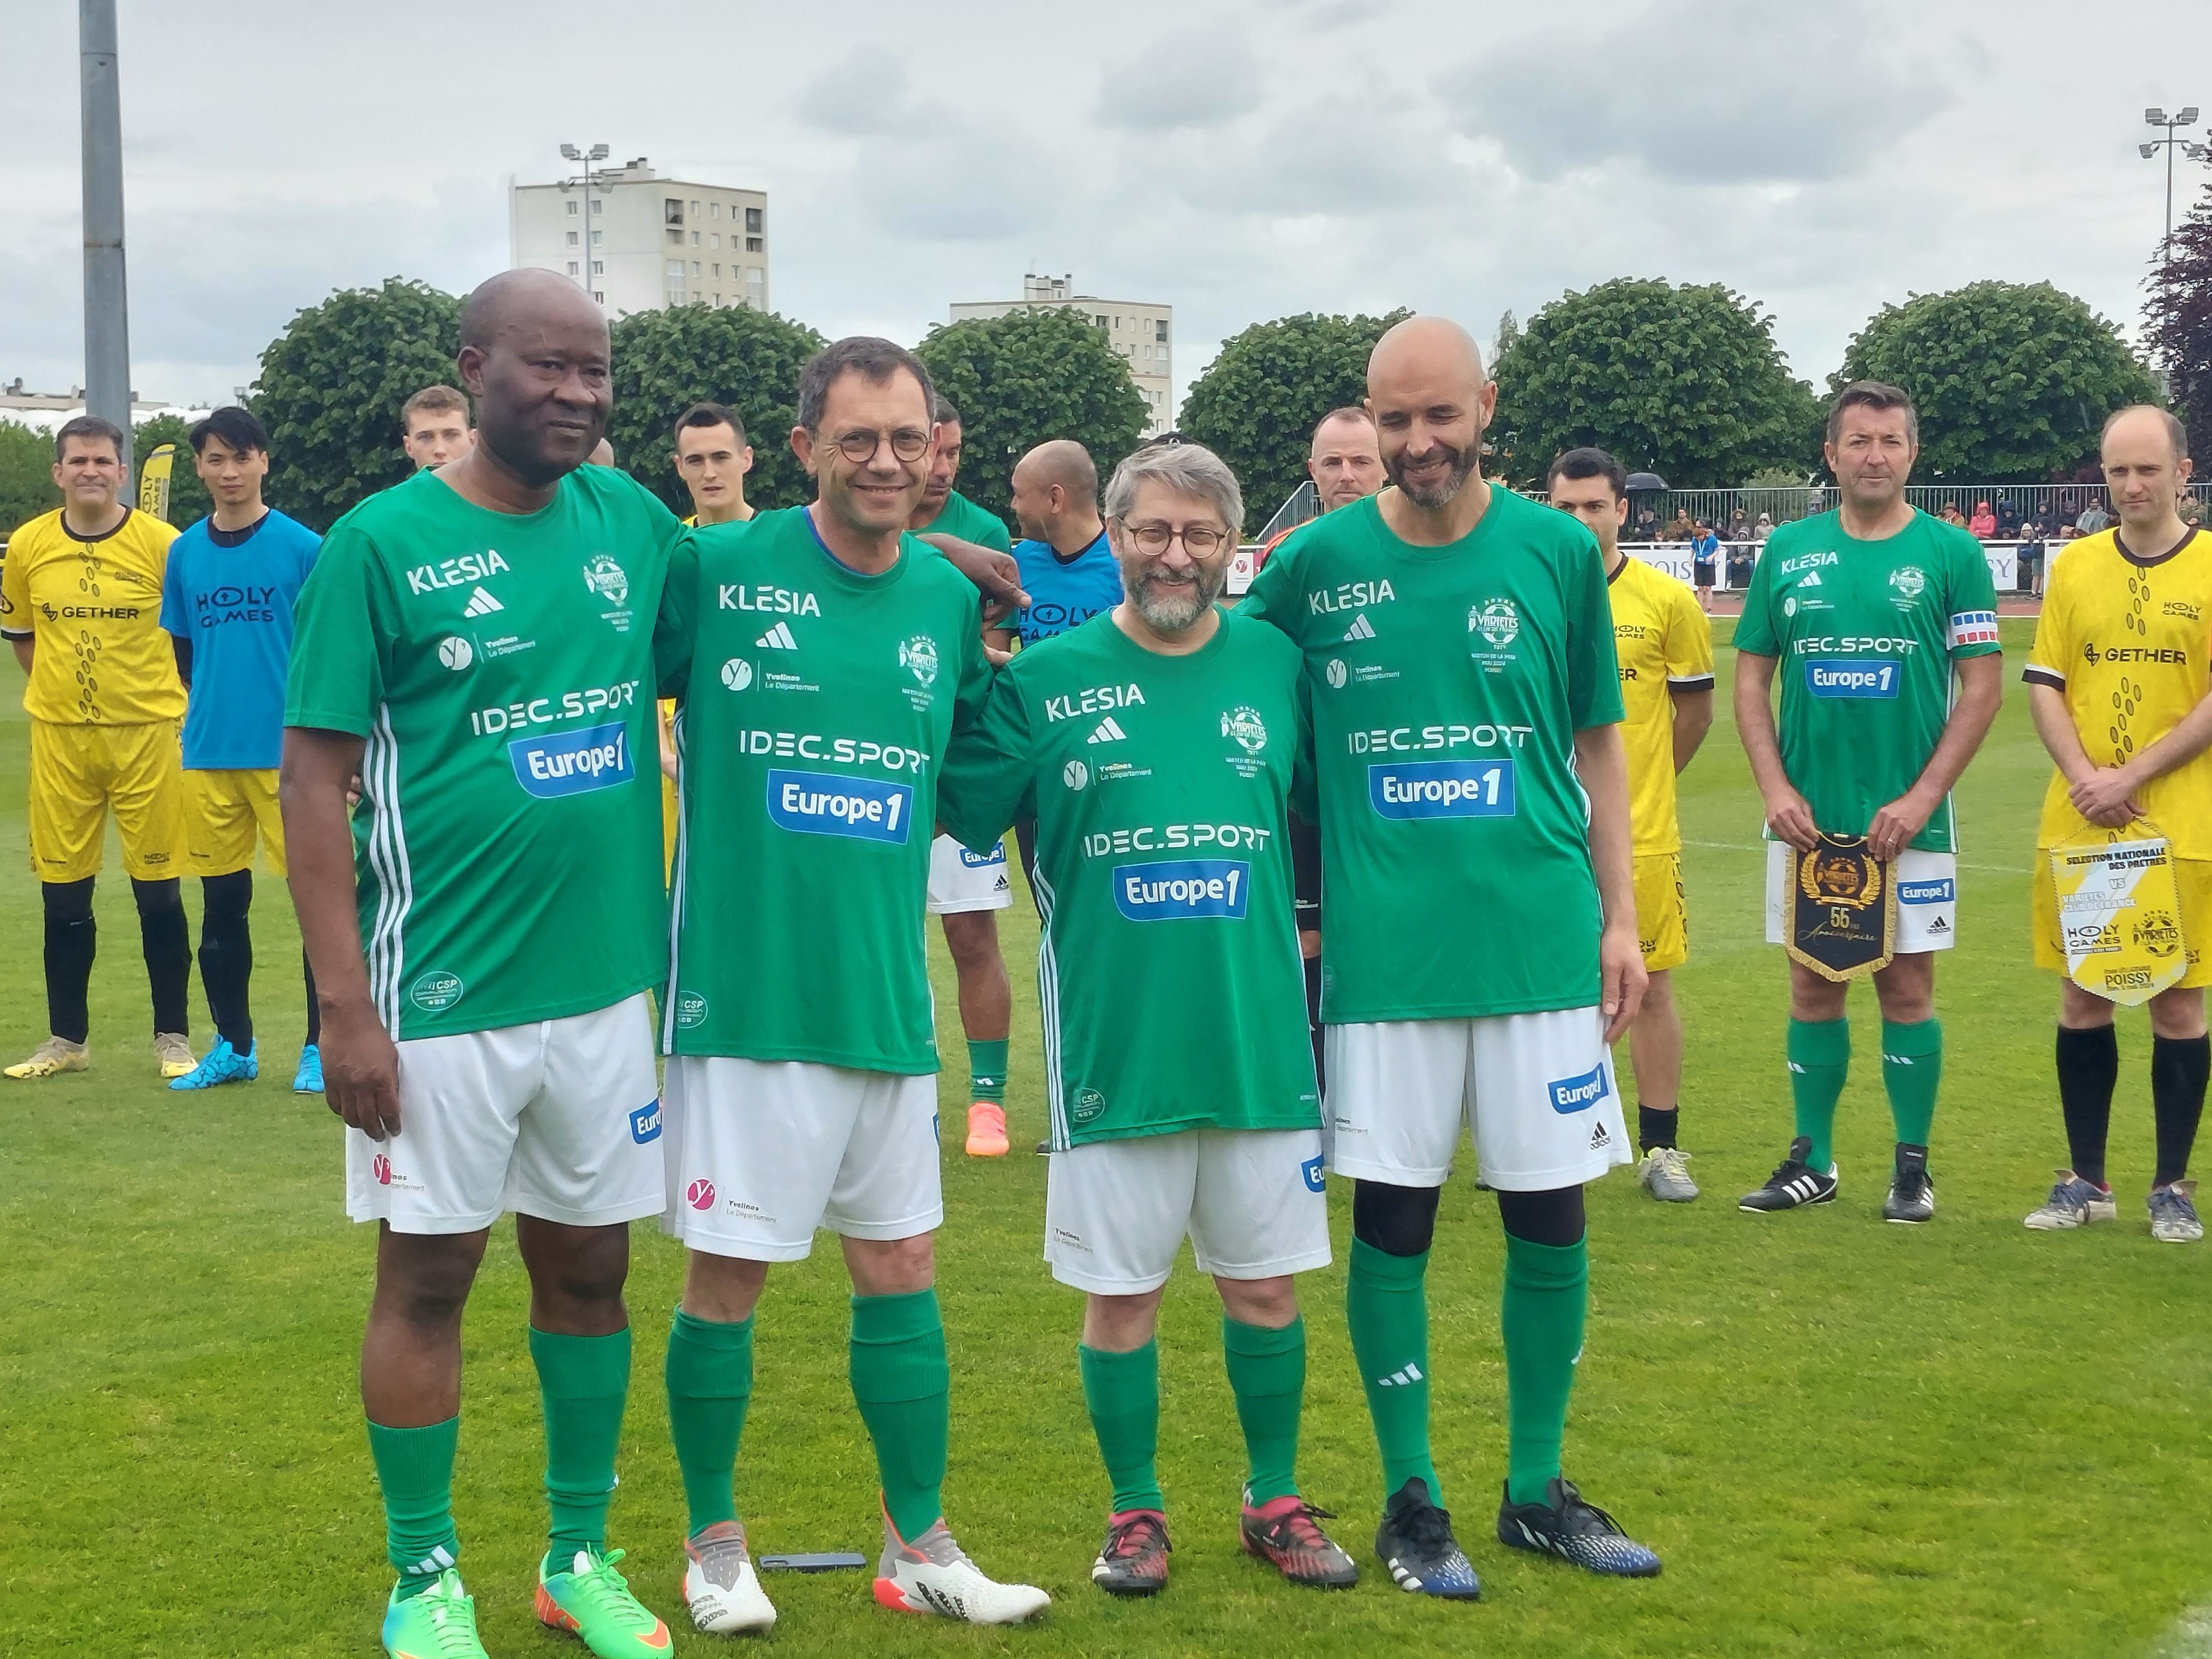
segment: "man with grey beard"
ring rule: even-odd
[[[1216,608],[1243,516],[1241,493],[1228,467],[1202,447],[1141,449],[1121,463],[1105,495],[1106,522],[1125,595],[1106,612],[1024,648],[999,676],[981,718],[949,751],[938,797],[939,818],[965,845],[989,844],[1027,800],[1036,810],[1036,881],[1045,922],[1039,971],[1053,1136],[1045,1252],[1055,1279],[1088,1295],[1079,1358],[1086,1400],[1111,1486],[1107,1532],[1091,1577],[1109,1595],[1152,1595],[1166,1584],[1169,1541],[1156,1462],[1159,1409],[1157,1317],[1163,1291],[1185,1236],[1222,1297],[1226,1366],[1249,1454],[1241,1522],[1243,1547],[1295,1583],[1335,1587],[1356,1583],[1357,1566],[1323,1532],[1294,1480],[1306,1346],[1293,1276],[1328,1262],[1318,1095],[1304,1018],[1286,828],[1292,796],[1310,797],[1298,653],[1277,630]]]
[[[1484,481],[1478,459],[1497,397],[1472,338],[1445,319],[1414,316],[1386,332],[1370,358],[1367,397],[1389,487],[1323,517],[1289,542],[1257,577],[1238,614],[1273,623],[1303,649],[1311,705],[1328,923],[1322,954],[1331,1168],[1355,1182],[1346,1312],[1389,1493],[1376,1550],[1401,1589],[1461,1600],[1480,1589],[1450,1527],[1430,1454],[1425,1273],[1437,1205],[1463,1124],[1471,1129],[1507,1236],[1503,1330],[1509,1391],[1510,1462],[1497,1534],[1507,1546],[1550,1553],[1598,1573],[1650,1577],[1661,1564],[1560,1475],[1561,1443],[1588,1303],[1583,1184],[1632,1158],[1607,1048],[1634,1022],[1644,982],[1634,912],[1622,703],[1600,550],[1585,526]]]

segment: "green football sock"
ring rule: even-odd
[[[1112,1485],[1111,1511],[1117,1514],[1132,1510],[1165,1510],[1156,1468],[1159,1400],[1157,1342],[1149,1340],[1139,1348],[1122,1353],[1079,1346],[1079,1359],[1085,1401],[1103,1462]]]
[[[532,1328],[528,1342],[540,1381],[547,1449],[544,1483],[550,1512],[550,1556],[560,1571],[579,1549],[603,1549],[631,1363],[632,1334],[628,1328],[611,1334],[589,1337],[546,1333]]]
[[[1808,1023],[1793,1018],[1789,1022],[1786,1048],[1795,1112],[1795,1133],[1812,1142],[1806,1161],[1811,1170],[1824,1175],[1832,1165],[1832,1131],[1837,1109],[1849,1068],[1850,1031],[1847,1019]]]
[[[753,1382],[752,1317],[733,1322],[702,1321],[678,1309],[672,1324],[665,1364],[671,1430],[687,1499],[689,1535],[695,1536],[709,1525],[738,1518],[732,1494],[732,1477]]]
[[[1355,1238],[1351,1249],[1346,1300],[1347,1321],[1355,1357],[1362,1375],[1382,1460],[1385,1495],[1395,1494],[1407,1480],[1417,1476],[1425,1481],[1432,1504],[1442,1506],[1443,1499],[1430,1453],[1427,1322],[1425,1283],[1428,1251],[1412,1256],[1394,1256]]]
[[[1932,1018],[1921,1023],[1899,1024],[1882,1022],[1882,1075],[1899,1143],[1924,1147],[1928,1145],[1940,1086],[1942,1059],[1942,1037],[1940,1020]]]
[[[1306,1339],[1302,1316],[1279,1329],[1247,1325],[1224,1316],[1223,1334],[1226,1367],[1247,1448],[1249,1469],[1245,1502],[1255,1507],[1297,1492],[1295,1467],[1306,1364]]]
[[[1010,1040],[981,1041],[969,1039],[967,1045],[971,1076],[971,1100],[1003,1104],[1006,1083]]]
[[[1509,1389],[1509,1500],[1516,1504],[1543,1502],[1550,1480],[1560,1474],[1561,1449],[1568,1404],[1583,1343],[1587,1309],[1588,1262],[1586,1239],[1567,1246],[1548,1246],[1508,1234],[1501,1316]]]
[[[459,1544],[452,1512],[452,1478],[457,1449],[459,1415],[437,1425],[396,1429],[368,1422],[368,1434],[386,1516],[387,1556],[399,1575],[398,1595],[403,1601],[429,1588],[458,1559]]]
[[[849,1362],[852,1390],[875,1448],[885,1510],[900,1538],[911,1541],[942,1518],[940,1492],[948,1459],[950,1379],[944,1328],[935,1291],[929,1289],[905,1294],[853,1297]]]

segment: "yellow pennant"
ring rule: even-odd
[[[142,469],[137,508],[150,516],[166,520],[169,500],[170,482],[176,447],[172,442],[157,446],[146,458]]]
[[[2187,967],[2176,873],[2169,842],[2148,820],[2137,819],[2121,830],[2088,826],[2049,851],[2068,976],[2090,994],[2123,1006],[2139,1006],[2180,980]]]

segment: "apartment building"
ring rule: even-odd
[[[642,157],[557,183],[510,187],[510,267],[548,269],[573,278],[612,315],[680,304],[744,305],[766,312],[770,305],[766,195],[764,191],[660,177]]]
[[[1004,316],[1019,308],[1048,307],[1074,309],[1087,314],[1127,365],[1133,382],[1151,408],[1146,436],[1172,429],[1175,411],[1171,363],[1173,307],[1163,303],[1113,300],[1073,293],[1073,276],[1050,276],[1031,273],[1024,276],[1019,300],[952,303],[950,320]]]

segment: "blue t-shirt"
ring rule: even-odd
[[[1062,558],[1047,540],[1024,539],[1012,549],[1022,586],[1031,601],[1018,617],[1018,635],[1024,647],[1074,628],[1116,605],[1123,597],[1121,571],[1103,528],[1096,539],[1071,559]]]
[[[270,769],[280,765],[286,688],[293,638],[295,602],[320,548],[319,536],[273,508],[246,532],[222,532],[206,518],[180,533],[171,546],[164,579],[161,623],[164,629],[191,644],[191,687],[183,733],[183,765],[189,769],[223,770]]]
[[[1717,535],[1709,532],[1692,538],[1690,544],[1694,559],[1700,563],[1710,562],[1719,550],[1720,543]]]

